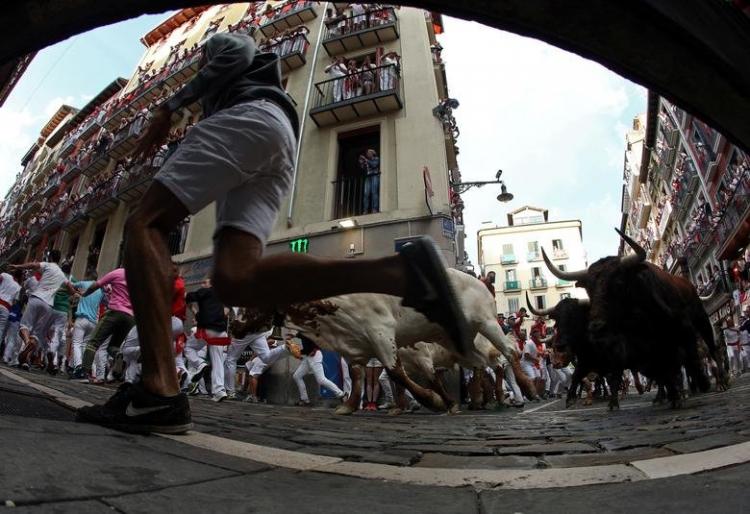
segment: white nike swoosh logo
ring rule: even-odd
[[[170,405],[161,406],[147,407],[139,408],[135,407],[131,401],[128,405],[125,412],[126,416],[131,417],[139,416],[163,410],[170,408]]]

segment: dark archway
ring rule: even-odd
[[[746,150],[750,150],[750,19],[723,0],[635,0],[623,1],[579,0],[575,2],[552,0],[402,0],[395,3],[422,8],[480,22],[501,29],[536,38],[598,62],[618,73],[655,91],[704,119]],[[4,35],[0,53],[0,64],[86,30],[143,14],[204,4],[197,0],[134,0],[123,2],[104,2],[97,0],[17,0],[6,5],[0,18],[0,29]]]

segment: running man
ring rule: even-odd
[[[404,247],[398,255],[373,260],[353,259],[323,259],[301,254],[281,254],[263,257],[263,250],[285,196],[289,193],[294,174],[299,122],[294,106],[282,87],[278,55],[258,51],[252,38],[242,34],[219,33],[206,42],[199,72],[184,88],[157,109],[135,150],[136,157],[147,157],[168,137],[174,115],[190,104],[201,99],[204,118],[193,127],[173,155],[163,164],[126,226],[125,266],[141,343],[142,383],[123,387],[105,404],[79,409],[77,419],[128,431],[182,433],[192,426],[188,398],[179,391],[171,342],[170,301],[173,287],[167,237],[170,230],[186,217],[216,201],[213,285],[223,304],[272,311],[296,303],[349,293],[372,292],[402,297],[404,305],[415,308],[429,319],[442,325],[458,352],[466,354],[472,346],[472,334],[448,279],[439,251],[431,240],[424,238]]]

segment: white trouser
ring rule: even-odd
[[[92,374],[98,379],[103,381],[106,377],[106,370],[109,358],[108,352],[108,348],[111,338],[108,337],[102,345],[97,350],[94,357],[94,361],[92,367]]]
[[[742,345],[741,355],[742,369],[747,370],[750,368],[750,343]]]
[[[10,332],[6,332],[8,325],[9,311],[4,305],[0,305],[0,342],[8,338],[4,337]]]
[[[137,337],[130,337],[130,333],[121,346],[120,350],[122,354],[124,362],[126,366],[124,377],[125,381],[129,383],[137,383],[141,374],[141,366],[138,362],[140,355],[140,346]],[[136,329],[135,327],[131,331],[132,334]]]
[[[56,365],[59,358],[61,360],[66,354],[65,331],[67,320],[67,312],[52,310],[48,318],[49,324],[48,333],[51,333],[50,337],[49,352],[54,354],[55,363]]]
[[[293,380],[297,383],[301,401],[310,401],[303,378],[308,374],[312,373],[315,377],[316,381],[320,387],[324,387],[335,394],[338,397],[344,397],[343,391],[326,377],[324,373],[322,361],[323,361],[323,356],[321,351],[316,351],[314,355],[310,356],[303,356],[300,364],[293,374]]]
[[[199,356],[199,351],[205,348],[211,361],[211,391],[214,396],[225,392],[224,378],[225,372],[224,368],[225,352],[225,347],[216,345],[207,345],[206,341],[198,339],[191,335],[186,343],[184,354],[190,368],[195,370],[195,373],[200,372],[207,364],[204,359]],[[206,329],[206,333],[208,337],[213,338],[226,337],[227,333]]]
[[[511,395],[511,399],[519,403],[523,403],[524,401],[523,396],[519,387],[517,383],[513,369],[511,365],[506,361],[502,364],[504,378],[509,388]]]
[[[237,361],[241,354],[249,346],[261,361],[270,366],[273,363],[286,353],[286,347],[282,344],[273,349],[270,349],[267,342],[267,338],[270,332],[249,334],[241,339],[232,339],[231,343],[228,347],[224,364],[225,384],[225,388],[227,392],[235,392],[235,380]]]
[[[342,378],[343,390],[346,395],[351,395],[352,389],[352,381],[349,370],[349,366],[346,360],[341,356],[340,362],[342,373]]]
[[[532,362],[524,359],[522,359],[520,363],[521,370],[531,379],[533,380],[541,377],[539,370],[536,368]]]
[[[393,394],[389,376],[384,368],[378,378],[379,383],[384,396],[384,401],[393,403],[394,399]]]
[[[731,345],[727,344],[726,348],[727,352],[729,368],[730,372],[737,374],[739,374],[742,368],[742,360],[740,348],[739,343],[736,345]]]
[[[21,349],[22,340],[18,334],[19,324],[18,320],[8,323],[5,339],[6,344],[3,359],[7,365],[15,365],[18,363],[17,359]]]
[[[72,361],[73,367],[78,367],[82,365],[82,358],[86,343],[91,336],[96,326],[95,323],[84,317],[79,317],[75,320],[73,334],[73,344]]]

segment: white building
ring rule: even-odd
[[[581,220],[549,221],[547,209],[525,206],[507,214],[508,226],[483,228],[478,231],[478,259],[483,275],[493,271],[496,275],[496,300],[498,313],[514,313],[526,305],[525,295],[527,291],[534,307],[543,308],[555,305],[559,300],[567,297],[586,298],[585,290],[574,287],[574,283],[557,279],[547,268],[542,257],[542,248],[559,268],[565,270],[585,269],[588,265],[582,241],[582,225]]]

